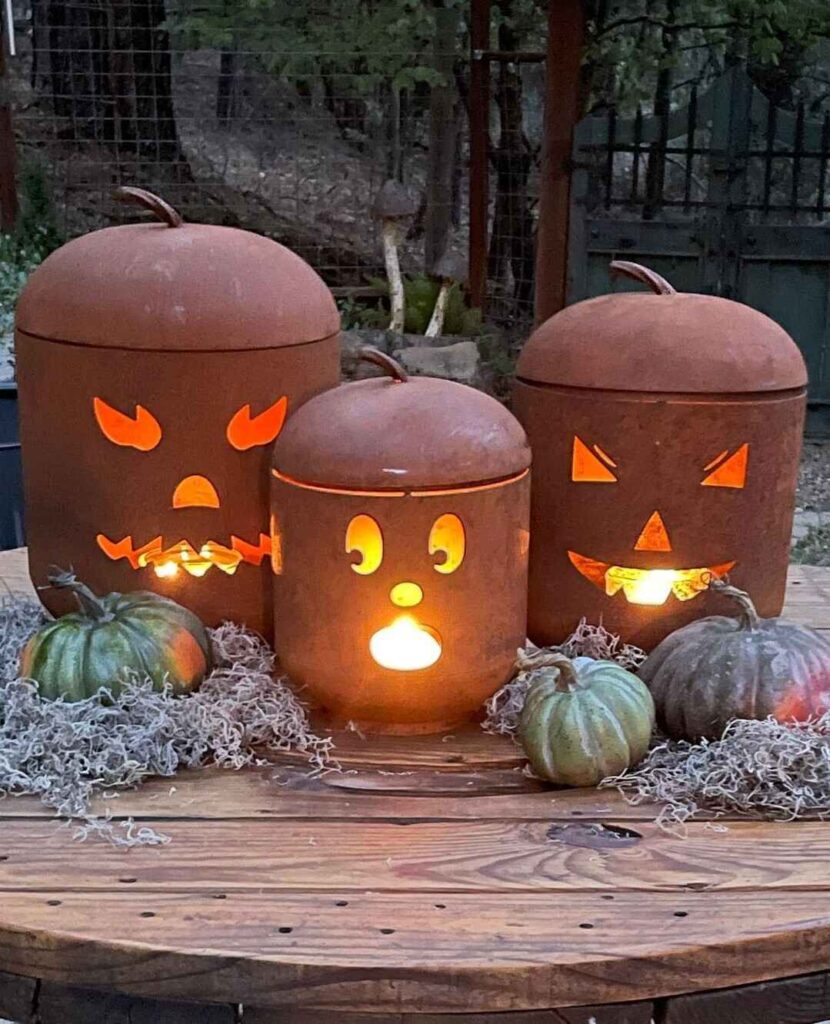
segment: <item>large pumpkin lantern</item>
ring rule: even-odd
[[[301,259],[272,240],[232,228],[185,223],[165,202],[141,190],[129,189],[127,195],[153,211],[161,221],[106,228],[69,242],[50,256],[30,278],[17,310],[16,351],[30,569],[35,584],[45,583],[51,565],[71,566],[96,592],[152,590],[183,603],[209,625],[228,617],[271,633],[270,542],[268,528],[268,471],[271,445],[293,410],[312,395],[337,383],[339,376],[338,313],[325,283]],[[68,610],[65,592],[42,590],[43,601],[55,614]]]
[[[752,592],[762,616],[778,615],[783,602],[805,403],[806,369],[796,344],[775,322],[745,305],[714,296],[677,293],[663,278],[637,265],[619,262],[612,269],[649,284],[653,294],[633,292],[604,296],[570,306],[541,325],[526,344],[518,362],[514,407],[529,436],[534,455],[531,557],[529,575],[529,635],[537,644],[561,642],[584,616],[648,648],[674,629],[713,610],[699,599],[711,578],[728,574],[735,584]]]
[[[337,723],[353,722],[370,731],[434,731],[467,719],[510,676],[516,651],[525,639],[530,455],[523,430],[511,414],[489,396],[457,383],[430,378],[409,379],[395,361],[371,349],[363,355],[384,366],[389,375],[346,384],[308,402],[289,422],[274,447],[272,514],[276,644],[283,669]]]

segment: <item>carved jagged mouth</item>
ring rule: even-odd
[[[661,605],[673,594],[679,601],[689,601],[706,590],[713,577],[718,578],[723,576],[735,566],[735,561],[713,566],[682,569],[645,569],[619,566],[598,561],[572,551],[568,551],[569,560],[581,574],[612,597],[622,591],[628,603],[644,605]]]
[[[103,534],[97,536],[97,542],[102,551],[113,560],[126,559],[134,570],[151,567],[158,577],[173,577],[182,569],[192,576],[201,577],[214,567],[229,575],[233,575],[241,563],[259,566],[271,553],[271,541],[268,535],[260,533],[258,544],[251,544],[232,534],[229,547],[213,540],[207,541],[197,549],[188,541],[183,539],[165,548],[161,535],[139,547],[135,547],[131,535],[117,541],[112,541]]]

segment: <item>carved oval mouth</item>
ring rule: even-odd
[[[382,667],[396,671],[413,671],[427,668],[436,663],[441,656],[442,646],[440,635],[433,629],[420,623],[412,615],[400,615],[391,624],[374,633],[369,642],[369,650],[374,661]]]
[[[633,604],[657,606],[664,604],[671,595],[681,601],[691,600],[707,589],[712,577],[721,578],[736,565],[735,561],[704,567],[669,569],[647,569],[621,566],[599,561],[569,550],[568,559],[583,576],[612,598],[621,591],[628,602]]]

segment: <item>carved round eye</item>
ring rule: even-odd
[[[616,482],[617,478],[610,467],[616,468],[616,463],[596,444],[591,448],[577,436],[573,438],[571,479],[575,482],[609,483]]]
[[[257,446],[261,446],[273,442],[281,431],[287,412],[287,397],[283,396],[265,410],[256,416],[252,416],[250,402],[236,412],[228,423],[226,435],[230,445],[241,452]]]
[[[702,486],[724,487],[738,489],[742,489],[745,485],[749,451],[749,443],[744,443],[730,455],[728,448],[724,450],[703,469],[709,474],[700,482]]]
[[[117,445],[134,448],[141,451],[150,451],[158,445],[162,437],[161,427],[153,415],[141,405],[135,405],[135,415],[132,417],[117,410],[99,397],[93,397],[93,407],[95,418],[101,431],[108,440]]]
[[[381,530],[377,522],[368,515],[361,514],[352,518],[347,528],[345,542],[345,549],[347,553],[358,552],[360,560],[352,563],[351,568],[354,572],[365,576],[373,573],[380,567],[383,557],[383,539]]]
[[[464,559],[466,546],[465,531],[462,523],[459,517],[453,514],[444,514],[435,520],[429,535],[429,554],[433,555],[440,552],[444,554],[444,560],[434,565],[436,571],[443,574],[450,574],[456,571]]]

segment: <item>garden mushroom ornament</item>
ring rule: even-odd
[[[398,255],[398,247],[403,237],[403,222],[412,217],[416,213],[418,206],[417,202],[399,182],[390,179],[386,181],[376,196],[373,207],[373,215],[382,221],[382,235],[385,266],[389,287],[391,314],[389,330],[401,334],[404,329],[405,310],[404,289]]]
[[[425,333],[425,337],[438,337],[442,334],[445,316],[450,293],[455,284],[463,285],[467,276],[467,268],[466,261],[461,254],[451,251],[445,251],[435,263],[429,275],[440,282],[440,287],[433,312]]]

